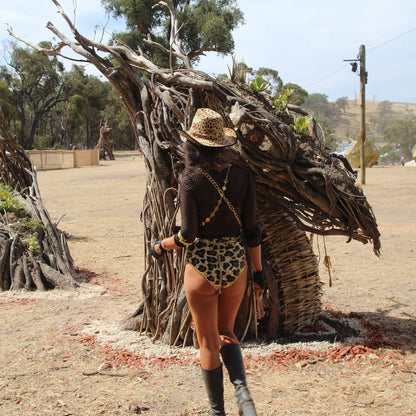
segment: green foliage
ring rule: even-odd
[[[256,71],[254,71],[255,76],[260,77],[261,77],[269,84],[269,88],[271,95],[275,95],[279,93],[281,91],[283,83],[281,79],[277,70],[270,69],[270,68],[261,67]]]
[[[198,56],[201,50],[208,51],[214,51],[221,54],[226,54],[234,51],[234,42],[231,33],[239,24],[243,22],[243,13],[235,6],[235,0],[229,1],[201,0],[194,5],[186,7],[186,13],[177,15],[179,22],[184,24],[184,46],[185,50],[192,58]],[[187,32],[195,36],[186,36]],[[185,15],[189,19],[184,19]]]
[[[386,130],[384,137],[384,141],[388,143],[389,147],[389,152],[393,150],[399,154],[405,156],[406,160],[410,160],[412,157],[412,150],[416,143],[416,118],[414,117],[406,120],[400,119],[391,124]]]
[[[395,119],[393,109],[393,104],[387,100],[379,102],[377,106],[377,113],[372,115],[369,120],[373,125],[376,130],[380,135],[384,135],[385,132],[388,126],[393,123]]]
[[[83,67],[77,66],[73,66],[70,72],[66,73],[66,81],[70,88],[71,93],[62,112],[62,117],[64,117],[65,133],[65,147],[69,148],[71,144],[76,145],[80,148],[91,148],[95,146],[99,136],[99,130],[103,112],[108,104],[112,88],[109,82],[103,82],[98,78],[90,75],[86,75]]]
[[[23,218],[22,221],[26,227],[32,231],[37,233],[44,229],[45,227],[40,219],[39,219],[35,217],[31,217],[30,219],[26,218]]]
[[[49,149],[52,147],[52,138],[49,136],[35,136],[33,144],[33,147],[40,150]]]
[[[67,111],[66,116],[67,126],[68,132],[74,139],[69,141],[73,144],[80,144],[75,142],[75,136],[78,132],[78,137],[82,134],[81,131],[84,124],[86,115],[86,111],[87,99],[82,96],[78,94],[74,94],[69,100],[67,104]]]
[[[41,253],[41,247],[39,242],[36,236],[34,235],[29,235],[29,236],[22,238],[21,238],[20,242],[23,246],[23,247],[27,249],[33,253],[33,255],[37,255]]]
[[[255,80],[250,81],[249,85],[252,90],[257,93],[265,92],[269,90],[270,86],[271,85],[262,78],[264,77],[258,76],[254,79]]]
[[[396,164],[398,163],[402,155],[397,148],[393,145],[389,143],[384,143],[380,148],[380,153],[381,155],[379,159],[381,164],[385,165]]]
[[[85,69],[80,66],[73,66],[71,70],[57,73],[59,80],[57,88],[62,88],[61,98],[56,102],[51,95],[42,97],[35,80],[47,83],[40,75],[37,79],[35,74],[25,72],[30,70],[29,63],[39,58],[39,54],[34,55],[14,45],[15,49],[9,55],[20,58],[9,62],[14,66],[0,67],[0,103],[6,116],[6,125],[10,134],[18,136],[23,147],[28,148],[34,147],[38,149],[62,148],[69,149],[71,144],[80,148],[93,148],[97,143],[99,136],[100,121],[108,121],[113,133],[112,138],[115,148],[122,149],[134,149],[135,145],[134,131],[126,110],[118,95],[107,81],[102,81],[97,77],[85,74]],[[44,101],[52,98],[47,106]],[[39,101],[35,103],[33,96]],[[35,69],[41,68],[35,65]]]
[[[305,100],[304,104],[304,108],[314,115],[315,118],[325,117],[326,118],[331,118],[335,114],[335,110],[334,105],[328,101],[328,96],[324,94],[315,93],[308,96]]]
[[[304,104],[305,100],[308,96],[308,92],[304,89],[299,86],[299,85],[292,83],[288,83],[284,85],[283,84],[282,91],[289,89],[290,91],[290,95],[288,98],[288,104],[292,104],[296,105],[301,106]]]
[[[107,97],[107,103],[101,114],[101,119],[107,121],[112,130],[111,136],[112,138],[114,149],[133,150],[136,148],[136,141],[133,126],[128,116],[128,114],[118,93],[113,89],[111,89]]]
[[[274,109],[278,114],[283,112],[287,107],[290,101],[290,98],[292,93],[290,88],[287,88],[281,92],[278,96],[275,96],[271,97],[271,104]]]
[[[65,100],[66,96],[66,90],[63,76],[64,70],[64,66],[56,57],[46,56],[28,48],[24,48],[13,45],[7,68],[3,66],[0,72],[0,78],[8,83],[8,104],[14,108],[16,113],[14,115],[19,121],[18,130],[9,132],[12,134],[16,134],[20,143],[24,148],[29,149],[33,147],[34,137],[38,130],[42,119],[58,103]],[[9,123],[11,126],[15,123]]]
[[[13,98],[9,89],[8,83],[5,79],[1,79],[1,70],[0,72],[0,107],[5,117],[6,126],[8,126],[16,114],[16,111],[13,102]]]
[[[333,124],[330,118],[319,116],[316,120],[319,125],[318,134],[322,136],[321,138],[323,146],[326,150],[330,152],[335,150],[337,146],[337,142],[336,138],[334,134]]]
[[[337,110],[341,110],[345,115],[346,110],[348,107],[348,97],[339,97],[335,102],[335,106]]]
[[[231,32],[244,22],[243,14],[236,4],[235,0],[200,0],[191,2],[187,0],[175,0],[174,5],[180,30],[179,36],[185,51],[193,62],[197,62],[201,54],[212,51],[222,54],[231,53],[235,47]],[[102,0],[102,3],[109,14],[117,18],[124,18],[126,25],[126,32],[113,34],[113,41],[120,40],[135,50],[139,47],[155,63],[162,66],[167,66],[169,57],[161,54],[160,50],[144,42],[143,38],[149,36],[155,41],[169,49],[170,16],[167,7],[154,6],[159,2],[155,0]]]
[[[316,119],[320,126],[323,131],[324,141],[323,139],[324,145],[329,151],[335,150],[336,146],[336,139],[334,135],[333,125],[336,114],[335,104],[328,102],[328,96],[324,94],[315,93],[310,95],[306,98],[303,107]]]
[[[17,214],[17,219],[26,227],[33,231],[38,232],[44,228],[43,224],[39,218],[33,217],[29,217],[24,214],[24,207],[15,196],[14,193],[13,188],[8,185],[6,185],[2,182],[0,182],[0,209],[8,212],[12,212]]]
[[[2,211],[18,213],[22,212],[24,208],[20,202],[16,198],[13,193],[13,189],[8,185],[3,184],[5,183],[0,182],[0,210]]]
[[[291,126],[296,133],[303,134],[308,134],[309,132],[308,128],[310,120],[310,117],[306,116],[298,117],[294,116],[294,124],[292,125]]]
[[[11,226],[19,237],[18,244],[22,247],[31,251],[35,255],[40,254],[41,248],[38,237],[39,233],[44,229],[44,225],[38,218],[32,217],[25,213],[24,207],[14,195],[13,190],[11,187],[0,182],[0,211],[4,212],[13,213],[14,217],[17,221]]]

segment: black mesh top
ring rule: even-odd
[[[193,169],[185,172],[181,182],[180,193],[181,215],[181,233],[186,241],[191,242],[197,238],[217,238],[241,235],[241,231],[238,222],[225,201],[222,202],[217,213],[206,225],[202,226],[202,222],[211,214],[220,196],[215,188],[203,174],[197,170]],[[242,232],[249,247],[258,246],[261,242],[261,235],[257,220],[256,211],[255,185],[251,173],[247,170],[238,166],[232,166],[229,173],[229,177],[225,195],[233,205],[239,216],[242,224]],[[227,171],[226,167],[220,171],[213,170],[206,170],[222,189]]]

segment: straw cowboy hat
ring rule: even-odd
[[[226,147],[234,145],[238,139],[235,132],[233,129],[224,127],[223,119],[221,115],[214,111],[208,108],[199,108],[196,112],[191,125],[191,128],[187,131],[177,130],[181,135],[190,141],[199,145],[207,147]]]

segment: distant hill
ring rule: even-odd
[[[416,115],[416,104],[386,102],[391,105],[390,111],[385,112],[381,111],[384,105],[388,110],[389,105],[385,102],[373,101],[366,101],[366,135],[367,139],[373,139],[377,142],[381,142],[386,128],[395,121],[399,119],[407,118],[411,115]],[[336,116],[331,119],[332,125],[335,131],[335,136],[338,143],[354,140],[358,140],[360,135],[360,127],[361,111],[358,98],[357,100],[348,100],[348,106],[345,111],[345,115],[342,111]]]

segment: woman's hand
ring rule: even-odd
[[[151,245],[150,252],[150,253],[153,257],[157,259],[161,257],[166,250],[163,249],[162,245],[160,240],[157,241]]]
[[[255,286],[257,286],[259,289],[260,290],[264,291],[266,281],[265,280],[265,275],[263,270],[258,270],[260,271],[255,271],[253,274],[253,279]]]
[[[254,290],[258,293],[262,295],[264,293],[264,289],[259,286],[259,284],[255,283],[254,284]]]

